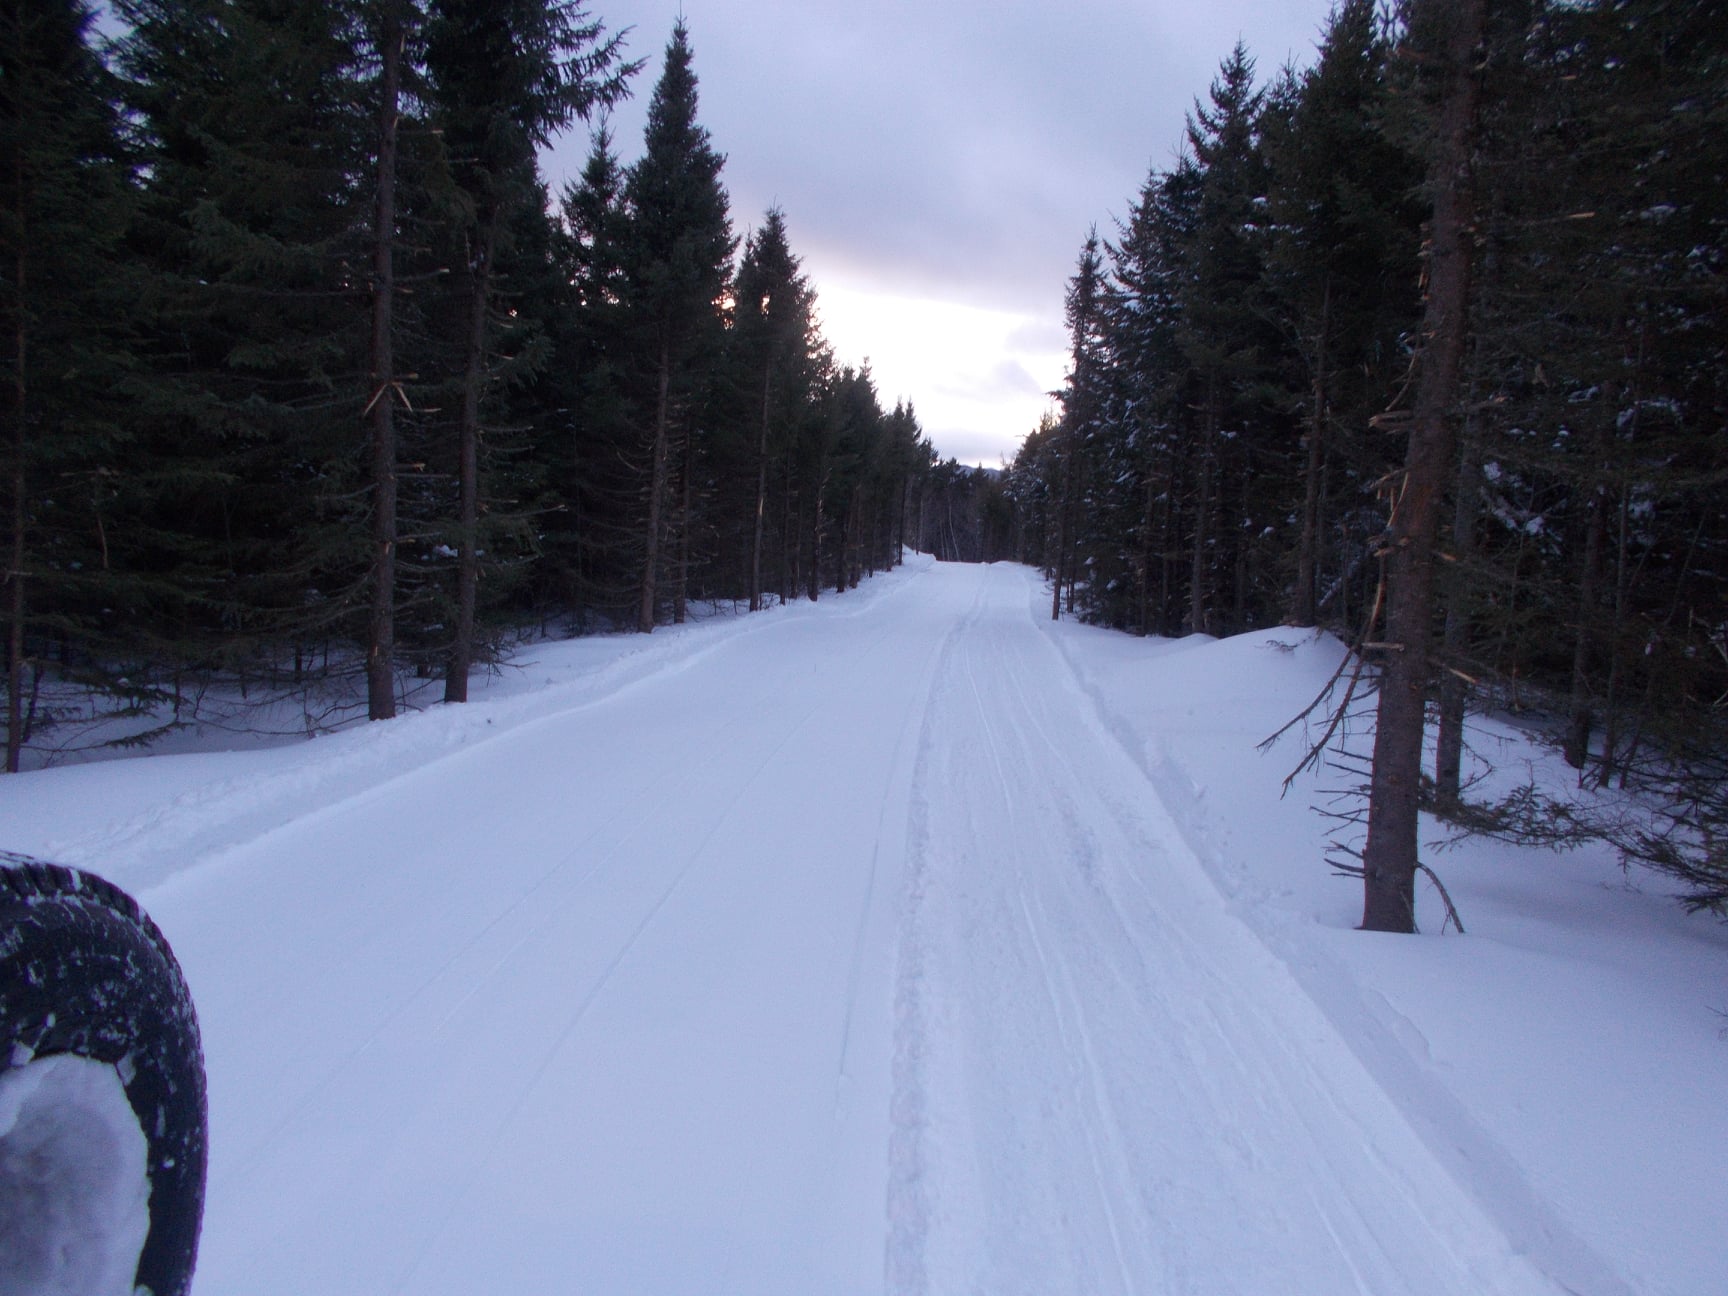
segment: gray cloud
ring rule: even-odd
[[[941,459],[956,459],[962,463],[980,465],[993,468],[1012,458],[1012,449],[1005,446],[1001,438],[986,431],[960,427],[927,427],[923,429],[935,445]]]
[[[680,8],[690,24],[705,123],[728,160],[726,177],[740,224],[753,223],[770,203],[779,201],[813,250],[878,269],[893,287],[961,289],[977,304],[1007,306],[1056,295],[1089,224],[1123,211],[1152,162],[1168,162],[1181,135],[1184,114],[1241,34],[1268,75],[1290,56],[1306,61],[1325,15],[1326,0],[1225,0],[1205,5],[1137,0],[1089,0],[1057,6],[1038,0],[859,3],[849,0],[604,0],[589,7],[613,30],[631,27],[630,52],[647,60],[634,100],[614,120],[622,154],[633,157],[664,41]],[[568,173],[578,168],[587,143],[578,137],[560,147],[554,167]]]
[[[1009,347],[1018,352],[1044,352],[1065,350],[1069,341],[1060,313],[1053,316],[1048,314],[1027,322],[1012,332],[1008,339]]]
[[[1027,396],[1038,397],[1045,394],[1044,386],[1018,361],[1007,358],[986,373],[955,375],[943,384],[941,389],[944,394],[966,399],[981,400],[997,396]]]
[[[1072,0],[1058,7],[1043,0],[884,0],[590,0],[589,10],[615,31],[630,26],[629,55],[647,59],[632,101],[613,115],[616,148],[627,161],[635,156],[663,47],[680,10],[690,28],[701,92],[701,119],[728,160],[724,176],[741,233],[775,202],[785,210],[795,252],[880,291],[1036,316],[1014,341],[1041,350],[1060,349],[1062,292],[1090,224],[1108,233],[1152,166],[1173,159],[1186,113],[1241,35],[1267,78],[1287,59],[1309,60],[1329,0]],[[548,157],[547,172],[556,183],[581,169],[587,138],[578,130]]]

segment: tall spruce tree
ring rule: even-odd
[[[1185,359],[1195,372],[1200,419],[1193,477],[1189,630],[1218,631],[1226,621],[1219,604],[1225,573],[1236,571],[1235,601],[1239,618],[1244,602],[1239,555],[1245,532],[1254,533],[1245,497],[1256,478],[1249,468],[1261,412],[1256,405],[1271,345],[1263,296],[1263,250],[1258,234],[1266,178],[1258,135],[1263,95],[1254,88],[1254,64],[1243,44],[1238,43],[1211,86],[1207,103],[1196,102],[1186,134],[1200,177],[1180,333]],[[1231,515],[1244,519],[1244,527],[1227,527]]]
[[[1104,292],[1100,243],[1094,228],[1083,245],[1064,303],[1070,343],[1069,372],[1062,396],[1063,410],[1059,456],[1060,486],[1056,512],[1052,578],[1052,620],[1060,619],[1065,581],[1072,609],[1073,587],[1078,578],[1075,559],[1088,452],[1097,434],[1102,411]]]
[[[683,521],[677,541],[688,542],[688,494],[674,500],[672,486],[680,475],[688,487],[697,405],[704,395],[723,337],[723,312],[735,242],[730,227],[727,195],[719,180],[725,158],[713,149],[707,130],[697,122],[698,96],[688,29],[680,18],[666,48],[663,69],[650,103],[643,157],[629,169],[625,187],[629,224],[625,255],[623,320],[635,353],[636,409],[643,426],[646,457],[636,628],[649,633],[656,624],[667,558],[668,510]]]
[[[302,0],[123,0],[117,7],[129,26],[119,50],[145,181],[130,250],[150,274],[136,304],[142,359],[155,379],[132,413],[141,451],[130,483],[129,563],[155,580],[158,595],[138,623],[159,663],[267,672],[311,642],[355,635],[366,568],[365,530],[356,524],[363,459],[354,433],[364,401],[367,335],[366,293],[353,271],[364,259],[371,121],[360,80],[359,30],[348,8]]]
[[[1176,633],[1187,618],[1186,575],[1193,570],[1180,562],[1186,511],[1196,499],[1187,488],[1195,465],[1198,395],[1193,370],[1186,364],[1181,343],[1184,304],[1190,300],[1187,251],[1195,234],[1201,174],[1186,157],[1166,172],[1151,172],[1111,248],[1111,280],[1106,298],[1109,416],[1114,478],[1123,487],[1110,494],[1118,510],[1114,523],[1119,550],[1132,555],[1126,562],[1138,611],[1131,616],[1123,597],[1094,603],[1094,615],[1109,624],[1134,625],[1143,632]]]
[[[1385,662],[1379,684],[1367,837],[1363,850],[1364,930],[1414,932],[1419,782],[1429,677],[1437,541],[1442,503],[1451,480],[1468,324],[1474,209],[1473,153],[1480,88],[1479,66],[1486,32],[1486,0],[1461,0],[1456,4],[1420,0],[1411,7],[1412,43],[1428,56],[1438,73],[1436,124],[1428,178],[1432,215],[1429,226],[1422,341],[1405,464],[1393,490],[1393,510],[1382,548],[1387,571]]]
[[[456,468],[458,491],[454,625],[446,672],[445,701],[466,702],[474,645],[480,566],[482,404],[488,380],[494,280],[501,245],[519,212],[545,204],[536,171],[535,151],[574,120],[623,97],[632,67],[620,65],[620,37],[606,37],[602,23],[591,21],[581,4],[556,0],[439,0],[430,6],[426,55],[430,92],[461,201],[456,232],[461,250],[455,283],[463,299],[464,328],[460,343]]]
[[[547,520],[554,577],[567,611],[581,623],[596,612],[610,625],[633,619],[638,569],[632,559],[637,481],[630,465],[635,453],[628,403],[629,350],[624,330],[625,254],[629,223],[624,200],[625,171],[615,152],[609,127],[604,120],[593,134],[590,153],[579,176],[567,184],[561,203],[563,237],[560,246],[566,297],[559,318],[554,379],[559,385],[556,443],[547,445],[546,458],[559,508]]]
[[[368,715],[372,721],[395,716],[395,618],[398,478],[395,415],[398,402],[408,404],[396,367],[395,324],[397,213],[397,177],[403,76],[409,34],[421,16],[410,0],[380,0],[370,16],[370,37],[377,63],[374,206],[372,220],[371,328],[366,408],[371,432],[370,478],[372,526],[370,601],[366,643]]]
[[[808,398],[816,371],[818,342],[815,331],[814,293],[789,245],[783,212],[777,207],[769,209],[762,226],[748,237],[736,280],[732,347],[740,378],[750,396],[754,427],[755,490],[750,515],[748,592],[750,611],[763,607],[765,546],[771,462],[774,453],[785,454],[785,444]]]
[[[835,559],[833,583],[837,593],[857,586],[866,568],[867,531],[872,501],[884,465],[886,413],[882,409],[873,374],[867,362],[855,370],[848,370],[837,390],[836,413],[838,420],[829,482],[830,502],[827,512],[835,527],[831,551]]]
[[[124,597],[108,544],[109,512],[122,464],[124,402],[132,378],[125,296],[129,275],[119,248],[132,212],[131,170],[120,139],[117,88],[90,44],[94,13],[80,0],[12,0],[0,8],[0,314],[5,326],[3,464],[8,519],[1,614],[6,626],[6,771],[17,772],[33,720],[27,676],[51,647],[93,685],[110,687],[116,608]]]
[[[1405,357],[1395,341],[1414,325],[1416,279],[1407,269],[1414,259],[1419,211],[1412,197],[1420,177],[1413,157],[1386,136],[1389,49],[1373,0],[1346,0],[1331,15],[1316,63],[1295,83],[1282,111],[1268,111],[1265,136],[1272,231],[1267,257],[1270,298],[1305,374],[1301,512],[1289,620],[1301,626],[1318,622],[1326,561],[1332,559],[1334,581],[1364,537],[1352,536],[1328,555],[1324,487],[1330,468],[1358,489],[1385,469],[1350,436],[1379,411]]]
[[[908,541],[909,521],[916,514],[917,496],[934,462],[934,451],[924,434],[911,401],[899,401],[888,417],[886,429],[891,469],[889,488],[884,504],[891,518],[890,534],[886,537],[888,566],[899,565]],[[998,520],[1002,522],[1002,533],[995,537],[997,542],[989,547],[986,562],[1013,558],[1011,542],[1012,519],[1010,508],[999,492]]]

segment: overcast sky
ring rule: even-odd
[[[588,11],[614,31],[630,27],[628,57],[647,59],[632,100],[612,115],[616,149],[627,163],[639,154],[646,107],[675,18],[685,14],[700,88],[699,119],[728,161],[723,175],[740,237],[776,202],[785,212],[791,243],[817,288],[825,334],[843,364],[870,361],[884,407],[908,398],[941,456],[995,466],[1033,429],[1064,373],[1063,290],[1090,225],[1107,236],[1151,169],[1174,159],[1187,113],[1239,37],[1246,42],[1264,83],[1287,61],[1311,62],[1330,0],[934,0],[589,0]],[[554,192],[581,168],[589,138],[579,127],[546,160]]]

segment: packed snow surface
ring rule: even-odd
[[[509,1293],[1061,1293],[1700,1296],[1728,1289],[1728,1051],[1716,1010],[1728,1003],[1728,940],[1601,858],[1472,845],[1434,857],[1471,929],[1443,936],[1425,895],[1420,938],[1351,931],[1360,896],[1322,864],[1321,776],[1277,797],[1299,749],[1254,747],[1308,701],[1338,661],[1337,644],[1297,630],[1172,644],[1048,621],[1048,593],[1032,571],[912,561],[843,597],[642,636],[539,645],[470,703],[278,748],[107,762],[0,779],[0,843],[103,873],[138,894],[175,947],[199,1005],[210,1075],[211,1175],[196,1296]],[[1477,751],[1541,763],[1510,731],[1483,724]]]
[[[147,1145],[115,1067],[79,1056],[57,1055],[26,1062],[0,1074],[0,1291],[9,1296],[133,1296],[133,1276],[149,1228]]]

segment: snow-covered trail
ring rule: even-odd
[[[1039,618],[1048,596],[1023,568],[983,572],[984,602],[944,655],[925,729],[913,822],[911,885],[899,986],[890,1288],[898,1292],[1308,1293],[1428,1296],[1556,1291],[1509,1250],[1503,1236],[1437,1163],[1283,966],[1227,910],[1144,776],[1106,731]]]
[[[510,730],[203,859],[144,897],[173,940],[198,999],[211,1075],[213,1161],[197,1295],[514,1293],[1191,1293],[1551,1293],[1439,1165],[1284,968],[1227,910],[1141,774],[1100,723],[1033,606],[1045,597],[1023,568],[936,567],[867,598],[760,620],[590,703]]]
[[[894,927],[916,742],[939,649],[976,591],[941,581],[901,587],[853,612],[770,619],[589,706],[505,733],[256,840],[149,896],[197,991],[211,1075],[213,1157],[198,1296],[276,1293],[803,1292],[881,1289]]]

